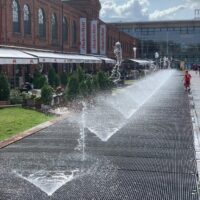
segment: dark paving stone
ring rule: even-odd
[[[162,200],[198,200],[197,187],[196,164],[193,140],[193,136],[188,97],[181,84],[182,77],[177,71],[170,79],[158,92],[127,121],[126,125],[122,128],[106,142],[101,141],[98,137],[86,129],[86,149],[87,157],[84,163],[80,160],[80,154],[75,148],[78,144],[80,128],[75,122],[64,120],[55,125],[48,128],[5,148],[0,150],[0,200],[93,200]],[[83,172],[80,176],[65,184],[49,197],[37,187],[16,175],[22,172],[25,174],[33,173],[41,170],[63,170],[74,169],[78,167]]]

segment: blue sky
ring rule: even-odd
[[[175,20],[194,19],[194,10],[196,9],[200,9],[200,0],[100,0],[100,1],[102,5],[102,9],[100,15],[101,19],[108,22],[113,21],[144,21],[171,20]]]

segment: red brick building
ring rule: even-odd
[[[123,52],[123,58],[128,58],[133,57],[133,45],[137,43],[132,37],[125,33],[121,32],[113,26],[105,23],[99,19],[99,14],[101,7],[99,0],[68,0],[64,1],[58,0],[0,0],[0,44],[2,48],[8,47],[14,49],[26,50],[32,48],[40,51],[44,50],[59,53],[85,54],[86,55],[90,54],[98,56],[106,56],[110,58],[114,58],[113,47],[116,41],[121,41]],[[8,67],[3,65],[3,68],[10,78],[14,76],[15,72],[12,68],[15,66]],[[35,66],[31,67],[27,65],[27,69],[23,68],[22,76],[26,73],[33,73]],[[62,71],[64,66],[55,62],[54,66],[58,67],[58,71]]]

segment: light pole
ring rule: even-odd
[[[155,52],[155,54],[156,66],[158,66],[159,68],[158,61],[159,57],[159,53],[157,52]]]
[[[134,57],[135,60],[137,56],[136,55],[137,48],[135,47],[133,47]]]

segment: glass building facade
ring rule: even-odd
[[[155,52],[159,53],[160,58],[167,57],[174,60],[180,61],[184,61],[187,65],[196,64],[200,64],[200,21],[196,20],[191,20],[189,21],[166,21],[154,22],[120,23],[113,24],[118,27],[120,30],[125,32],[139,40],[139,48],[137,49],[138,55],[142,58],[155,59]]]

